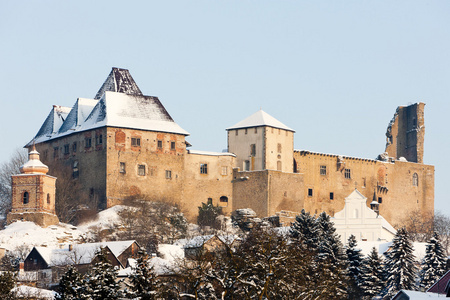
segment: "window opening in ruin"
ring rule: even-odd
[[[223,166],[222,168],[222,172],[221,175],[227,175],[228,171],[227,173],[227,166]]]
[[[245,171],[249,171],[250,169],[250,161],[249,160],[245,160],[244,163],[244,169]]]
[[[382,197],[378,197],[378,203],[382,203]]]
[[[220,198],[220,202],[226,202],[227,204],[228,200],[228,197],[224,196],[221,196]]]
[[[248,129],[246,127],[245,132],[246,135],[248,133]]]
[[[102,135],[101,134],[97,136],[96,137],[96,145],[98,145],[102,144]]]
[[[344,175],[346,179],[351,179],[351,170],[349,169],[345,169],[344,174]]]
[[[163,147],[163,145],[162,140],[158,140],[157,143],[157,147],[158,149],[162,149]]]
[[[23,204],[28,204],[29,202],[29,194],[28,192],[24,192],[23,195]]]
[[[138,165],[138,175],[141,176],[145,176],[146,172],[145,169],[145,165]]]
[[[122,174],[126,173],[126,163],[124,162],[120,162],[120,173],[124,173]]]
[[[134,137],[136,138],[131,138],[131,146],[136,147],[140,147],[141,145],[141,139],[139,138]]]
[[[414,173],[412,178],[412,182],[413,186],[418,186],[418,174],[416,173]]]
[[[363,186],[365,189],[366,185],[366,179],[364,176],[363,181]]]
[[[91,138],[85,138],[85,148],[90,148],[92,145],[91,146],[92,142]]]
[[[282,153],[282,147],[281,143],[278,143],[277,148],[278,153]]]
[[[171,146],[171,150],[176,150],[176,145],[174,141],[172,141],[171,144],[170,148]]]
[[[326,166],[322,165],[321,167],[320,165],[320,175],[327,175],[327,170]]]
[[[68,155],[69,153],[69,144],[65,144],[64,147],[64,155]]]
[[[50,195],[48,192],[47,197],[47,204],[50,204],[51,200],[50,202]]]
[[[58,154],[59,148],[58,147],[54,147],[54,152],[53,156],[56,160],[58,158]]]
[[[330,200],[334,200],[334,193],[332,192],[330,192]]]
[[[257,131],[257,127],[256,126],[254,132],[256,135]]]
[[[236,136],[238,136],[238,130],[236,130],[235,133]]]
[[[172,174],[170,170],[166,170],[165,173],[166,180],[167,179],[171,179],[172,178]]]
[[[312,197],[313,195],[313,189],[309,188],[308,191],[308,197]]]
[[[282,170],[282,162],[281,161],[277,161],[277,170],[280,171]]]
[[[207,168],[207,164],[200,164],[200,174],[207,174],[208,172]]]
[[[251,156],[256,156],[256,146],[255,144],[251,144],[250,147]]]
[[[77,142],[74,142],[72,145],[72,152],[75,153],[77,152]]]
[[[79,177],[78,161],[74,161],[72,167],[73,169],[72,176],[74,179]]]
[[[208,198],[207,200],[207,204],[212,205],[212,198]]]

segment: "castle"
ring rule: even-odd
[[[226,129],[228,137],[228,152],[222,153],[190,150],[186,138],[189,134],[174,121],[157,97],[143,95],[127,69],[114,68],[93,99],[78,98],[72,108],[55,105],[34,138],[26,147],[35,146],[43,162],[52,168],[69,169],[72,176],[93,199],[97,199],[100,209],[114,206],[130,195],[145,195],[146,199],[164,201],[178,204],[190,221],[194,220],[202,202],[220,205],[227,214],[239,208],[252,208],[261,218],[285,211],[299,212],[304,209],[314,214],[324,211],[332,215],[344,208],[344,200],[356,187],[367,200],[367,205],[374,200],[379,203],[379,213],[393,225],[399,224],[405,215],[412,212],[434,213],[434,167],[423,163],[424,131],[424,102],[398,108],[387,130],[386,152],[375,159],[368,159],[300,150],[294,150],[294,131],[262,110]]]

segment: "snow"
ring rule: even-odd
[[[23,298],[29,299],[29,297],[36,297],[40,299],[54,299],[56,292],[48,290],[22,285],[17,287],[13,288],[12,292],[17,293],[18,298],[24,297]]]
[[[158,247],[158,252],[161,253],[162,257],[166,260],[173,263],[177,260],[185,258],[184,257],[184,252],[183,247],[179,245],[163,244],[159,244]]]
[[[259,111],[250,116],[234,125],[226,129],[227,130],[231,130],[236,129],[253,127],[266,126],[282,129],[290,131],[295,132],[294,130],[288,127],[273,117],[262,110],[259,110]]]
[[[441,299],[443,297],[438,295],[440,294],[423,292],[407,290],[402,290],[398,293],[403,293],[409,296],[410,299],[418,300],[425,299],[437,299],[437,298]]]
[[[84,122],[92,111],[95,106],[98,102],[98,100],[92,99],[82,98],[78,98],[75,104],[71,110],[65,121],[61,127],[58,131],[59,133],[63,133],[69,130],[74,130]]]
[[[304,149],[294,149],[294,152],[304,152],[308,154],[319,155],[324,155],[334,157],[340,157],[343,159],[352,159],[368,161],[377,162],[388,163],[386,162],[377,160],[370,158],[361,158],[357,157],[345,156],[337,154],[327,153],[317,152]]]
[[[361,249],[361,253],[365,256],[367,256],[370,252],[373,247],[377,250],[379,254],[382,254],[388,250],[392,243],[393,242],[373,241],[358,241],[357,248]],[[425,255],[426,251],[426,243],[414,242],[413,245],[413,253],[415,257],[415,260],[419,262],[422,260]]]
[[[231,156],[236,157],[236,155],[232,153],[224,152],[214,152],[206,151],[192,150],[188,150],[188,154],[200,155],[217,156]]]

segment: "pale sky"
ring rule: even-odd
[[[435,165],[435,208],[450,216],[450,160],[447,155],[450,149],[450,138],[447,121],[450,114],[450,1],[339,1],[335,0],[323,1],[217,1],[10,1],[0,2],[0,118],[1,162],[6,161],[16,148],[20,148],[34,137],[54,104],[72,107],[78,97],[93,98],[113,66],[128,68],[144,94],[158,97],[176,122],[191,134],[187,139],[196,150],[219,151],[226,148],[226,128],[233,125],[261,108],[291,128],[295,129],[295,148],[367,158],[374,158],[384,151],[386,129],[398,106],[425,101],[425,163]]]

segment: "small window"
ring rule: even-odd
[[[75,153],[77,152],[77,142],[74,142],[72,145],[72,152]]]
[[[73,169],[72,176],[74,179],[79,177],[79,174],[78,161],[74,161],[72,167]]]
[[[327,175],[327,170],[326,166],[322,166],[324,165],[320,166],[320,175],[325,175],[323,176]]]
[[[366,187],[366,179],[364,176],[363,181],[363,187]]]
[[[228,166],[224,166],[222,167],[222,171],[221,175],[227,175],[228,174],[227,170],[228,172],[227,167]]]
[[[346,179],[351,179],[351,170],[349,169],[345,169],[344,174],[344,175]]]
[[[53,156],[56,160],[58,158],[58,154],[59,148],[58,147],[54,147],[54,151]]]
[[[245,160],[244,163],[244,171],[249,171],[250,169],[250,162],[249,160]]]
[[[29,194],[28,192],[24,192],[23,195],[23,204],[28,204],[29,202]]]
[[[172,178],[172,174],[170,170],[166,170],[165,173],[166,180],[167,179],[171,179]]]
[[[213,203],[212,204],[213,199],[212,198],[208,198],[207,200],[207,204],[212,205]]]
[[[124,162],[120,162],[120,170],[119,168],[120,173],[121,173],[125,174],[126,172],[126,163]]]
[[[173,140],[171,143],[171,147],[170,145],[171,150],[176,150],[176,144]]]
[[[228,201],[228,197],[224,196],[221,196],[220,198],[220,202],[224,202],[227,203]]]
[[[207,168],[207,164],[200,164],[200,174],[207,174],[208,172]]]
[[[162,149],[163,148],[163,144],[162,140],[158,140],[157,143],[157,147],[158,149]]]
[[[254,132],[256,135],[257,131],[257,127],[255,127]]]
[[[101,145],[103,141],[102,135],[100,134],[101,135],[97,135],[96,138],[96,145]]]
[[[278,171],[282,171],[282,162],[281,161],[277,161],[277,169]]]
[[[90,137],[89,138],[85,138],[85,148],[90,148],[92,145],[91,146],[92,142],[92,141]]]
[[[245,131],[245,134],[248,134],[248,129],[246,127]]]
[[[313,189],[309,188],[311,189],[308,189],[308,197],[312,197],[313,195]]]
[[[382,203],[382,197],[378,197],[378,203]]]
[[[418,174],[416,173],[414,173],[412,178],[412,182],[413,186],[418,186]]]
[[[236,136],[238,136],[238,130],[236,130],[235,133]]]
[[[47,204],[50,204],[51,202],[50,195],[48,192],[47,197]]]
[[[250,152],[251,156],[256,156],[256,146],[255,144],[251,144],[250,147]]]
[[[282,153],[282,144],[280,143],[278,143],[277,148],[278,153]]]
[[[141,176],[145,176],[146,172],[145,167],[145,165],[138,165],[138,175]]]
[[[141,139],[139,138],[134,137],[136,138],[131,138],[131,146],[136,147],[140,147],[141,145]]]
[[[330,200],[334,200],[334,193],[332,192],[330,192]]]
[[[68,155],[69,153],[69,144],[65,144],[67,145],[64,145],[64,155]]]

